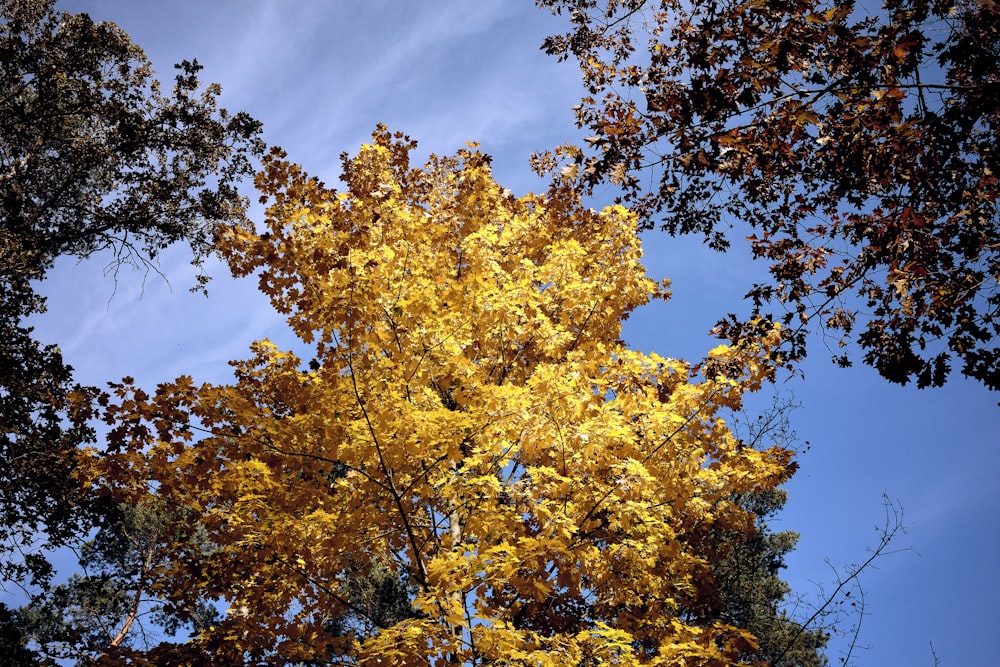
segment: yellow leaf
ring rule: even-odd
[[[192,645],[224,663],[228,656],[279,651],[278,661],[296,662],[296,647],[339,647],[322,659],[375,664],[471,661],[472,638],[482,661],[577,665],[590,659],[624,665],[646,662],[648,647],[661,647],[658,660],[703,659],[714,642],[695,640],[704,631],[681,617],[678,600],[698,601],[707,561],[723,551],[704,549],[705,527],[751,522],[729,501],[734,495],[773,487],[791,474],[787,451],[740,448],[719,415],[766,375],[769,337],[756,346],[715,347],[711,359],[742,370],[694,382],[688,363],[628,349],[621,341],[622,319],[666,288],[646,277],[635,215],[619,205],[592,212],[569,185],[555,184],[550,192],[516,198],[493,181],[487,158],[472,147],[410,167],[410,141],[379,127],[372,141],[343,163],[344,192],[333,192],[275,156],[268,161],[264,193],[270,200],[265,228],[221,247],[234,271],[259,270],[260,286],[312,356],[308,362],[266,340],[253,344],[248,360],[235,362],[232,385],[196,387],[188,380],[152,397],[137,397],[113,417],[140,435],[135,421],[161,414],[203,424],[194,437],[89,456],[90,479],[101,479],[123,497],[155,496],[185,510],[170,520],[177,534],[199,534],[199,549],[169,554],[155,581],[181,605],[216,599],[242,611],[191,638]],[[412,605],[412,616],[391,625],[376,613],[386,591],[403,598],[391,613]],[[327,621],[344,618],[357,635],[334,643]]]

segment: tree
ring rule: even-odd
[[[244,220],[245,202],[235,188],[253,170],[252,157],[261,152],[260,124],[244,113],[232,115],[217,107],[218,83],[199,92],[197,61],[181,62],[171,95],[164,96],[141,49],[113,23],[93,23],[87,15],[56,12],[51,0],[13,0],[3,2],[0,47],[3,75],[1,116],[3,143],[0,199],[3,203],[4,275],[39,279],[59,255],[82,257],[110,248],[117,262],[149,263],[165,246],[181,240],[190,245],[196,262],[210,253],[218,223]]]
[[[1000,389],[1000,289],[997,132],[1000,113],[1000,12],[995,2],[955,0],[885,0],[881,8],[805,0],[717,0],[691,3],[674,0],[539,0],[537,4],[568,15],[572,29],[546,39],[543,49],[561,59],[577,58],[588,94],[576,109],[577,124],[592,133],[585,148],[568,146],[537,158],[536,167],[550,170],[562,159],[564,173],[579,173],[591,189],[604,184],[620,186],[621,199],[639,214],[646,229],[659,225],[671,234],[701,233],[716,250],[729,247],[729,227],[748,237],[752,256],[770,262],[770,280],[749,289],[753,317],[747,322],[731,314],[715,331],[733,340],[755,335],[753,322],[780,317],[786,325],[782,356],[791,361],[805,356],[807,331],[834,334],[843,348],[855,333],[865,361],[890,381],[903,384],[914,379],[920,387],[944,384],[954,358],[961,362],[961,372],[994,390]],[[851,356],[837,354],[835,361],[848,366]]]
[[[848,622],[859,623],[860,619],[843,614],[838,600],[823,597],[821,604],[833,605],[834,611],[814,615],[811,607],[805,618],[800,615],[804,606],[798,596],[790,599],[791,587],[779,577],[787,555],[795,548],[799,535],[793,531],[773,532],[769,522],[783,509],[788,495],[783,489],[771,488],[740,495],[734,500],[755,517],[754,530],[748,533],[726,530],[709,532],[710,539],[721,551],[713,560],[713,580],[717,591],[715,601],[700,610],[691,610],[705,618],[721,619],[728,623],[749,629],[757,639],[759,645],[749,661],[758,661],[770,667],[821,667],[828,664],[824,651],[831,633],[841,632]],[[789,416],[798,405],[788,397],[776,394],[770,407],[751,417],[745,410],[726,419],[744,447],[764,447],[776,444],[789,449],[801,450]]]
[[[771,532],[767,523],[784,505],[788,495],[781,489],[769,489],[764,491],[748,494],[736,499],[739,505],[754,514],[756,530],[751,534],[714,535],[715,540],[728,547],[713,566],[714,579],[719,591],[717,607],[709,611],[727,623],[748,629],[758,639],[758,648],[751,657],[770,667],[822,667],[828,663],[821,651],[826,646],[828,635],[823,627],[804,627],[802,620],[793,618],[782,608],[791,589],[778,575],[785,566],[785,558],[794,548],[799,536],[791,531]]]
[[[178,613],[197,595],[225,602],[226,616],[176,650],[219,662],[439,664],[735,664],[756,649],[752,634],[725,621],[688,619],[679,610],[695,608],[713,575],[706,529],[753,532],[754,516],[732,500],[739,495],[775,487],[794,471],[791,451],[742,447],[719,415],[773,373],[767,350],[777,334],[737,347],[718,346],[701,366],[630,350],[619,340],[621,321],[638,305],[667,294],[642,269],[634,216],[618,205],[597,212],[584,208],[571,185],[517,199],[492,180],[488,157],[472,148],[410,168],[411,140],[380,128],[354,158],[343,157],[344,192],[329,189],[274,152],[256,182],[269,205],[265,231],[234,225],[221,237],[220,248],[236,275],[259,273],[259,284],[311,355],[308,361],[265,340],[254,344],[251,359],[236,362],[233,385],[199,385],[184,376],[146,393],[127,380],[113,385],[103,417],[110,427],[107,451],[91,451],[86,470],[91,486],[122,504],[156,500],[199,515],[212,548],[178,549],[149,575]],[[357,575],[377,566],[412,587],[411,612],[374,615],[350,589]],[[329,621],[347,613],[370,622],[346,635]],[[164,664],[165,649],[154,659],[133,651],[128,660]],[[166,532],[190,529],[177,521]]]
[[[38,664],[38,654],[24,647],[26,642],[21,630],[9,608],[4,604],[0,602],[0,667],[28,667]]]
[[[29,574],[40,583],[52,573],[47,561],[33,546],[45,539],[51,544],[62,544],[83,533],[101,508],[100,501],[83,497],[72,475],[76,447],[93,439],[93,429],[81,421],[65,422],[68,398],[74,387],[69,366],[65,364],[57,346],[39,344],[31,335],[32,329],[20,323],[40,302],[27,283],[16,284],[0,281],[0,443],[0,551],[0,575],[4,580],[17,579]]]
[[[16,611],[12,619],[21,634],[21,644],[36,647],[36,651],[54,664],[64,664],[71,660],[82,666],[95,664],[100,657],[131,646],[146,646],[162,632],[172,636],[187,623],[195,630],[210,626],[218,615],[216,608],[195,597],[181,620],[162,603],[162,595],[152,584],[150,573],[172,553],[165,528],[168,522],[187,522],[186,548],[197,550],[205,545],[204,532],[198,529],[197,518],[182,510],[171,511],[159,505],[141,503],[137,505],[122,505],[107,513],[102,527],[76,551],[79,571],[60,584],[46,587],[31,597],[29,603]],[[176,539],[176,531],[169,535]]]
[[[179,240],[190,245],[196,265],[209,254],[219,223],[243,221],[246,202],[236,190],[241,180],[253,173],[253,157],[262,154],[259,123],[243,113],[232,115],[217,106],[218,84],[200,90],[197,61],[181,63],[172,92],[164,95],[143,52],[113,23],[95,23],[86,15],[55,11],[53,0],[3,0],[0,4],[0,336],[0,541],[5,549],[29,550],[27,559],[4,561],[4,577],[31,572],[42,579],[48,572],[44,561],[30,548],[39,535],[56,545],[81,532],[81,525],[94,510],[71,483],[75,449],[93,436],[87,428],[65,427],[68,396],[74,389],[71,371],[55,345],[38,343],[23,320],[46,306],[34,288],[60,256],[86,257],[106,250],[115,269],[124,264],[151,267],[160,251]]]

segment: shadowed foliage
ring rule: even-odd
[[[151,267],[161,250],[178,241],[189,244],[197,265],[209,254],[219,223],[243,221],[246,202],[235,189],[253,170],[254,157],[262,152],[259,123],[243,113],[232,115],[217,107],[218,85],[200,87],[197,62],[181,62],[171,91],[163,91],[141,49],[113,23],[95,23],[86,15],[55,11],[53,0],[3,0],[0,4],[0,509],[0,549],[5,551],[0,572],[5,578],[31,574],[41,582],[50,574],[40,550],[65,543],[97,519],[98,507],[79,493],[74,477],[76,449],[94,437],[90,429],[73,424],[75,415],[67,414],[67,398],[75,391],[71,371],[56,345],[37,342],[24,319],[45,310],[45,301],[34,289],[60,256],[85,257],[101,252],[115,271],[123,264]]]
[[[568,146],[536,158],[536,168],[580,176],[590,189],[614,185],[648,228],[659,226],[671,234],[700,234],[714,249],[728,249],[732,237],[747,238],[751,255],[770,264],[770,280],[750,287],[751,317],[727,316],[715,331],[733,341],[755,336],[757,318],[779,319],[787,325],[782,358],[793,361],[805,356],[807,333],[820,331],[842,347],[855,339],[868,363],[890,382],[943,385],[955,360],[964,374],[995,390],[1000,389],[1000,289],[1000,215],[997,207],[1000,158],[996,149],[1000,119],[1000,4],[959,0],[885,0],[884,4],[803,0],[538,0],[538,4],[568,18],[568,32],[549,37],[542,48],[558,58],[579,61],[587,94],[576,108],[577,124],[592,133],[585,147]],[[840,350],[834,361],[850,365],[850,355]]]

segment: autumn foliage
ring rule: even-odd
[[[991,0],[890,0],[860,3],[814,0],[538,0],[538,4],[566,17],[568,30],[545,41],[549,54],[578,60],[587,92],[576,110],[577,124],[591,133],[586,146],[565,148],[540,158],[537,166],[578,171],[591,189],[612,184],[647,227],[661,226],[672,234],[700,233],[716,249],[747,238],[751,254],[769,264],[770,278],[747,288],[754,319],[767,314],[786,323],[785,359],[802,358],[808,332],[823,332],[842,348],[854,338],[863,350],[863,359],[891,382],[941,385],[957,360],[962,372],[994,390],[1000,389],[1000,251],[998,130],[1000,125],[1000,7]],[[734,341],[756,332],[748,320],[729,316],[717,330]],[[849,347],[834,354],[840,364],[852,363]]]
[[[739,494],[772,488],[792,474],[790,451],[742,447],[719,416],[772,373],[767,347],[777,342],[772,332],[753,345],[716,348],[698,369],[675,359],[629,350],[620,340],[621,322],[632,310],[667,292],[644,274],[635,216],[620,206],[588,211],[569,185],[518,199],[492,181],[488,158],[472,148],[410,168],[411,141],[380,128],[355,158],[344,158],[343,192],[326,187],[275,152],[257,182],[269,206],[265,230],[231,227],[220,246],[236,275],[258,274],[261,288],[301,341],[292,353],[260,340],[247,360],[235,362],[231,385],[196,385],[187,376],[162,385],[150,396],[125,381],[106,396],[103,416],[110,428],[108,451],[91,453],[88,476],[95,490],[126,503],[155,502],[174,509],[168,517],[168,555],[147,574],[148,588],[180,616],[207,598],[228,607],[226,615],[182,644],[116,653],[137,662],[202,659],[283,663],[625,665],[735,665],[754,645],[753,635],[698,614],[714,594],[710,566],[726,549],[710,542],[712,533],[750,533],[753,517],[734,501]],[[348,581],[376,568],[407,584],[412,612],[387,622],[353,597]]]

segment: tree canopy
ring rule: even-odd
[[[589,211],[570,185],[518,199],[493,181],[488,158],[473,148],[411,168],[412,142],[381,127],[355,157],[344,156],[344,191],[328,188],[274,152],[257,181],[268,206],[264,229],[233,225],[220,239],[220,249],[236,275],[258,274],[260,287],[300,340],[295,353],[260,340],[247,360],[234,362],[234,384],[200,386],[184,376],[146,393],[125,379],[102,400],[109,430],[107,451],[92,450],[83,472],[94,492],[131,505],[153,502],[175,509],[164,526],[173,554],[149,570],[149,586],[179,618],[205,597],[226,604],[228,612],[185,643],[114,652],[135,664],[159,664],[182,653],[186,660],[430,664],[737,664],[757,649],[753,634],[733,624],[695,612],[714,600],[713,561],[725,553],[710,535],[753,535],[755,518],[737,498],[773,488],[795,471],[788,449],[746,447],[719,416],[772,374],[768,347],[778,341],[776,332],[740,346],[719,346],[701,366],[628,349],[620,340],[621,322],[634,308],[667,292],[644,274],[635,216],[619,206]],[[354,581],[377,569],[412,587],[411,608],[372,614]],[[344,631],[344,613],[366,620]],[[196,528],[206,537],[190,548]]]
[[[537,157],[538,169],[551,169],[562,159],[563,173],[579,173],[590,189],[609,183],[620,187],[621,199],[640,215],[644,227],[660,226],[671,234],[699,233],[717,250],[729,247],[732,235],[746,236],[752,256],[770,263],[770,280],[750,287],[751,318],[726,317],[715,331],[735,341],[752,335],[762,315],[785,322],[784,358],[795,361],[806,353],[806,333],[820,331],[835,338],[842,349],[855,337],[865,360],[891,382],[942,385],[957,358],[963,374],[1000,390],[1000,289],[997,132],[1000,109],[1000,11],[994,2],[887,0],[881,5],[813,0],[717,0],[691,3],[672,0],[540,0],[536,3],[568,18],[568,32],[548,37],[543,48],[559,58],[579,61],[587,94],[576,109],[577,125],[593,133],[583,148],[571,146]],[[835,361],[850,365],[852,355],[836,353]]]
[[[55,11],[53,0],[3,0],[0,4],[0,462],[0,550],[26,550],[27,558],[3,560],[0,572],[5,576],[28,571],[43,578],[49,571],[32,546],[43,540],[55,545],[78,533],[82,524],[93,520],[94,506],[79,495],[72,482],[76,447],[93,437],[91,429],[68,422],[68,396],[74,389],[72,374],[56,344],[38,342],[24,319],[46,308],[35,287],[60,256],[86,257],[104,250],[113,268],[123,263],[151,266],[162,249],[180,240],[190,245],[196,264],[210,254],[219,223],[243,221],[247,203],[236,187],[254,172],[254,157],[263,154],[259,123],[244,113],[230,114],[217,106],[218,84],[200,87],[197,61],[181,63],[171,92],[162,91],[142,50],[114,23],[95,23],[86,15]]]
[[[236,190],[241,181],[254,172],[253,155],[261,152],[260,124],[245,113],[231,114],[217,107],[218,83],[201,90],[197,61],[181,62],[171,93],[162,91],[143,52],[113,23],[94,23],[88,15],[57,12],[51,0],[5,0],[0,18],[0,66],[3,74],[0,95],[0,126],[2,133],[0,196],[3,206],[3,273],[37,279],[61,255],[84,257],[109,248],[118,261],[148,262],[169,244],[182,240],[190,245],[197,261],[211,251],[217,223],[242,219],[246,203]]]

